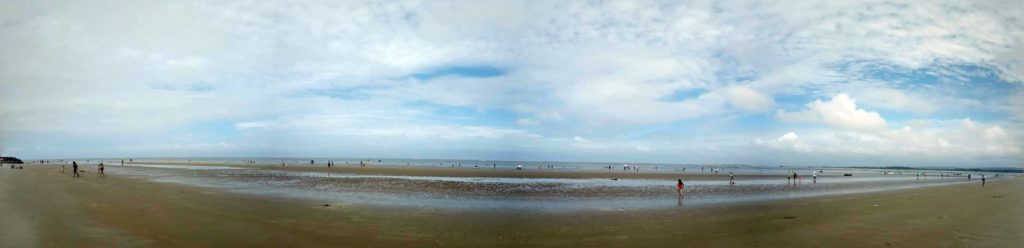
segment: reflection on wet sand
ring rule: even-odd
[[[657,178],[624,179],[598,178],[520,178],[510,171],[507,177],[466,177],[383,175],[343,173],[333,173],[329,171],[303,171],[219,166],[127,166],[110,172],[158,181],[227,189],[237,192],[319,200],[336,203],[449,208],[453,206],[475,209],[505,209],[509,208],[545,210],[659,208],[670,206],[672,197],[677,194],[676,182]],[[780,199],[908,188],[958,183],[962,180],[916,180],[908,176],[866,175],[858,177],[829,177],[804,184],[802,177],[789,180],[784,178],[768,179],[764,176],[738,175],[730,181],[731,176],[721,180],[687,180],[683,195],[677,197],[675,205],[682,206],[684,201],[691,206]]]

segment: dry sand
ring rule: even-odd
[[[58,166],[31,166],[23,170],[0,169],[0,247],[324,247],[540,247],[557,246],[588,247],[894,247],[1021,247],[1024,243],[1024,182],[1022,178],[994,181],[983,188],[978,184],[941,186],[915,189],[697,208],[609,211],[588,211],[569,213],[474,211],[368,207],[341,205],[322,206],[325,203],[229,193],[217,190],[112,176],[99,179],[94,172],[83,173],[83,178],[72,178],[70,171],[62,174]],[[405,168],[388,171],[410,170],[414,173],[451,175],[456,170],[424,170]]]

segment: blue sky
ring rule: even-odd
[[[29,158],[187,156],[379,157],[814,165],[1022,166],[1024,159],[1024,47],[1024,7],[1011,1],[790,1],[783,3],[748,1],[568,1],[546,2],[496,1],[305,1],[301,2],[185,1],[161,2],[3,1],[0,8],[0,138],[0,153]]]

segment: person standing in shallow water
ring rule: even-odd
[[[678,179],[677,186],[677,190],[679,195],[682,196],[683,194],[684,183],[680,180],[682,179]]]

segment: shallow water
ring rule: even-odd
[[[223,189],[235,192],[310,200],[331,204],[351,204],[442,208],[535,210],[544,211],[581,210],[621,210],[651,208],[711,206],[711,205],[878,191],[963,183],[968,183],[964,177],[946,178],[934,176],[918,178],[913,175],[886,175],[870,171],[856,171],[859,176],[849,177],[835,176],[848,171],[825,171],[822,175],[834,175],[813,180],[808,177],[796,183],[783,178],[744,180],[742,174],[737,174],[737,183],[731,186],[727,180],[687,181],[684,198],[677,195],[674,180],[633,179],[503,178],[372,175],[339,173],[287,171],[224,166],[138,165],[109,166],[109,173],[164,182]],[[785,169],[764,174],[785,174]]]

